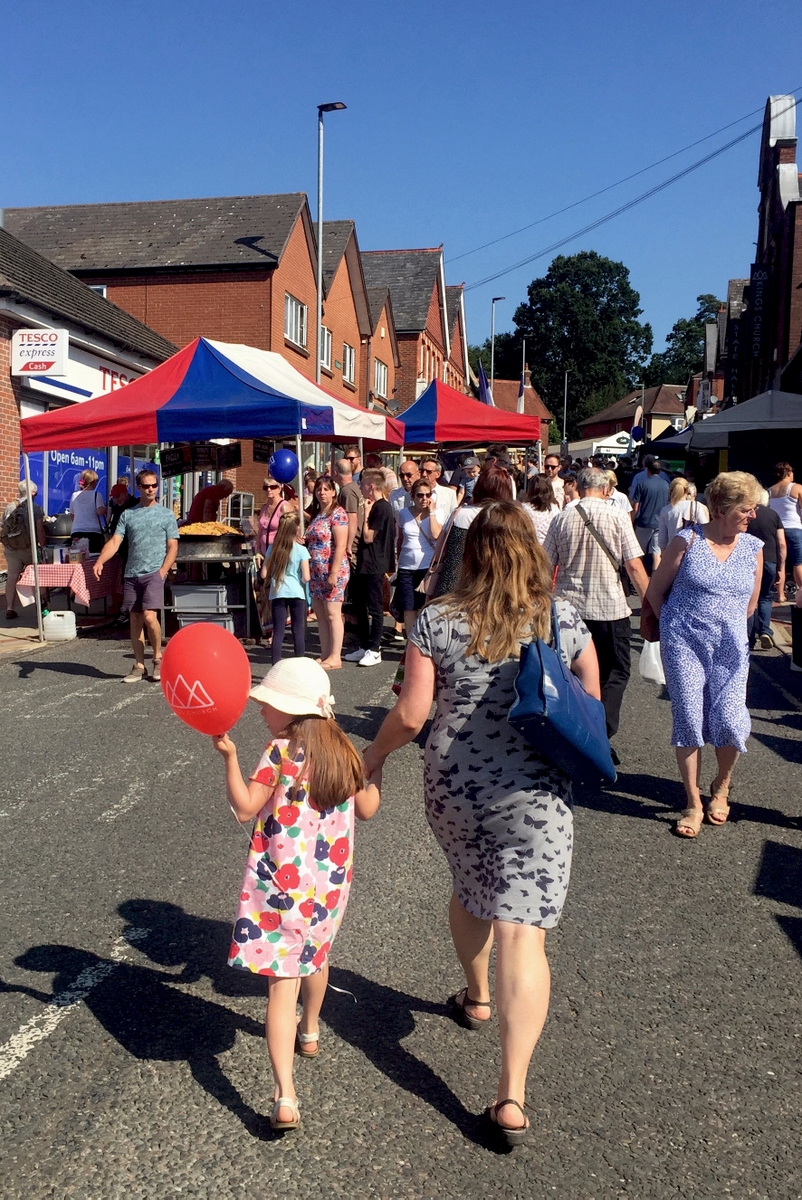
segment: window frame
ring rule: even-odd
[[[343,363],[342,376],[344,381],[353,385],[355,384],[356,348],[344,342],[343,345]]]
[[[389,380],[389,372],[387,364],[378,358],[374,358],[374,371],[373,388],[374,394],[382,399],[387,399],[387,391]],[[383,371],[383,387],[379,387],[379,377]]]
[[[284,335],[287,340],[303,349],[307,348],[308,322],[308,306],[290,293],[285,291],[285,308]]]
[[[321,344],[319,348],[320,356],[320,366],[330,372],[332,368],[333,337],[330,329],[324,325],[321,325]]]

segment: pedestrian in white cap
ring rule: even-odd
[[[368,820],[379,808],[381,775],[365,781],[361,756],[336,723],[328,673],[309,658],[292,658],[276,663],[249,695],[259,704],[271,737],[249,783],[244,782],[235,745],[227,734],[212,740],[225,759],[227,796],[236,818],[243,824],[255,819],[228,961],[231,966],[268,977],[266,1036],[275,1085],[270,1125],[276,1130],[296,1129],[301,1122],[293,1078],[294,1049],[303,1057],[316,1057],[319,1051],[319,1016],[327,985],[329,952],[347,904],[352,877],[354,816]],[[297,1024],[296,1006],[300,991],[303,1015]]]

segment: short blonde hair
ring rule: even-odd
[[[736,507],[745,503],[753,506],[759,503],[762,490],[762,486],[753,474],[740,471],[720,472],[706,488],[705,497],[712,516],[723,516]]]
[[[618,478],[616,473],[613,469],[609,469],[605,472],[610,485],[614,489],[616,489],[618,485]]]
[[[80,479],[87,488],[94,488],[97,484],[99,480],[99,476],[97,472],[91,469],[86,469],[81,474]]]

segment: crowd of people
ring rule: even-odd
[[[670,476],[659,461],[570,463],[548,454],[542,471],[513,461],[503,447],[490,449],[483,462],[472,453],[448,479],[438,456],[403,460],[395,488],[380,460],[365,463],[351,451],[328,474],[309,481],[309,523],[304,540],[311,556],[312,599],[321,634],[320,675],[304,712],[329,705],[328,673],[346,662],[368,667],[380,662],[386,610],[397,618],[392,636],[405,641],[403,684],[372,745],[363,754],[363,781],[379,791],[386,758],[419,735],[436,703],[423,761],[426,819],[448,862],[453,884],[447,919],[465,983],[447,1000],[450,1016],[470,1032],[484,1030],[496,1003],[502,1059],[494,1099],[485,1116],[510,1148],[527,1138],[526,1077],[550,1002],[545,934],[560,918],[569,882],[572,845],[572,783],[558,767],[534,751],[508,721],[522,646],[538,639],[552,645],[588,694],[601,702],[613,753],[631,667],[633,594],[656,619],[673,719],[672,740],[687,801],[673,828],[681,838],[697,838],[705,820],[714,828],[727,822],[734,769],[751,730],[746,695],[750,651],[769,648],[773,585],[790,592],[785,563],[802,584],[802,492],[788,463],[778,464],[770,493],[744,471],[723,472],[711,481],[702,500],[686,473]],[[294,1128],[301,1121],[288,1063],[288,1032],[280,1055],[271,1050],[276,1080],[274,1128]],[[318,1053],[317,999],[305,1004],[295,1050]],[[341,654],[343,602],[355,612],[358,647]],[[701,782],[703,746],[713,746],[717,769],[706,793]],[[300,956],[322,967],[329,958],[317,938]],[[305,972],[277,959],[266,972],[301,979]],[[237,812],[254,813],[260,797],[252,784],[252,802],[240,791]],[[270,871],[282,856],[268,836],[263,843]],[[297,538],[295,517],[284,513],[278,528]],[[243,928],[231,948],[237,966],[243,963]],[[488,980],[492,946],[497,950],[494,997]],[[310,911],[325,913],[325,899],[309,894]],[[365,791],[357,791],[356,816],[365,815]],[[267,747],[278,770],[286,749]],[[259,814],[264,821],[274,810],[273,792]],[[285,634],[280,610],[273,640]],[[289,748],[305,762],[298,738]]]

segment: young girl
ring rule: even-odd
[[[295,511],[287,511],[281,516],[276,534],[260,570],[260,577],[267,583],[271,605],[273,630],[271,644],[272,664],[280,661],[286,629],[287,610],[290,612],[294,654],[297,658],[305,655],[306,614],[309,606],[308,587],[310,576],[310,554],[304,545],[299,543],[300,519]]]
[[[346,907],[352,877],[353,817],[368,820],[380,806],[380,773],[374,776],[376,782],[364,781],[361,757],[334,720],[329,678],[323,667],[309,659],[293,658],[276,663],[249,695],[261,705],[263,718],[272,736],[248,785],[240,772],[235,745],[227,734],[213,739],[226,764],[227,797],[237,819],[244,824],[256,816],[229,956],[229,965],[268,977],[266,1039],[275,1081],[274,1100],[270,1122],[274,1130],[293,1130],[301,1123],[292,1073],[295,1046],[303,1057],[318,1056],[318,1020],[328,981],[328,954]],[[300,990],[303,1013],[296,1030],[296,1005]]]

